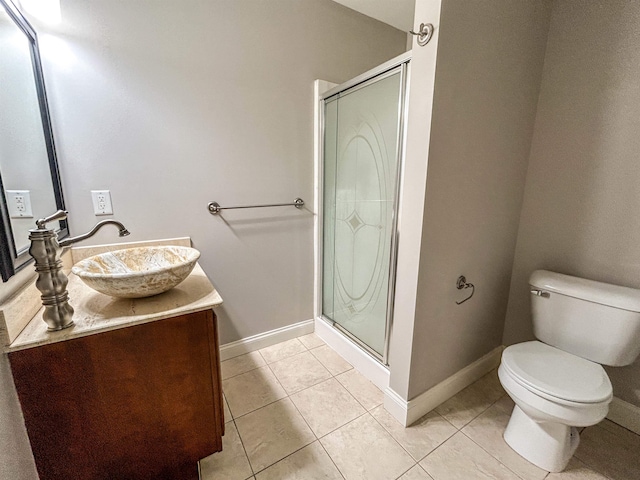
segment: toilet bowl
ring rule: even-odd
[[[498,373],[501,384],[516,404],[504,435],[505,441],[519,454],[546,471],[558,472],[564,469],[578,446],[579,435],[576,427],[584,427],[594,425],[605,418],[612,398],[612,387],[604,369],[597,364],[536,341],[509,346],[504,352]]]
[[[548,471],[559,472],[565,468],[579,444],[578,428],[595,425],[606,417],[613,394],[611,383],[601,364],[616,366],[628,365],[634,361],[640,352],[640,290],[601,283],[546,271],[538,270],[530,278],[534,332],[539,341],[531,341],[509,346],[504,351],[498,373],[501,384],[516,404],[504,434],[504,439],[511,448],[532,463]]]

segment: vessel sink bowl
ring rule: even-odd
[[[86,285],[101,293],[115,297],[124,298],[139,298],[153,296],[169,290],[187,278],[193,269],[200,255],[199,251],[190,247],[170,246],[151,246],[125,249],[104,253],[87,258],[75,264],[72,268],[72,272],[83,280]]]

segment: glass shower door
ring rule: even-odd
[[[403,65],[325,100],[323,240],[323,315],[380,359],[384,357],[388,322],[391,314],[392,256],[397,191],[403,86]]]

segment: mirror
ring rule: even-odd
[[[30,263],[28,230],[35,228],[35,221],[60,209],[64,209],[64,205],[46,96],[36,34],[32,27],[10,0],[0,0],[0,214],[1,218],[0,227],[0,271],[3,281],[7,281],[15,272]],[[58,227],[60,239],[68,234],[66,221],[61,221]]]

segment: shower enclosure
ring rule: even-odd
[[[333,88],[321,97],[323,105],[322,180],[322,204],[321,317],[354,341],[382,363],[387,364],[388,341],[393,313],[398,204],[402,158],[404,115],[409,57],[403,56],[338,87]]]

